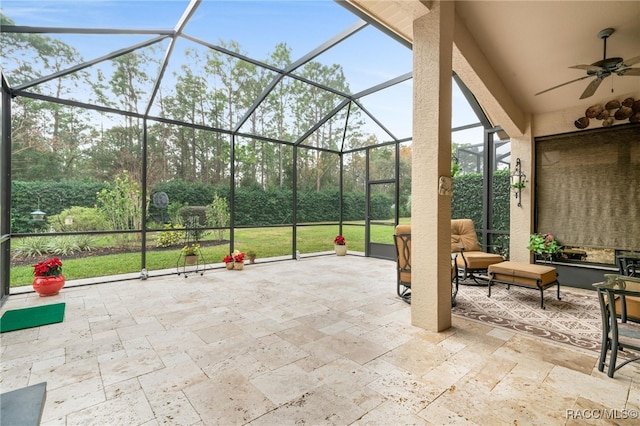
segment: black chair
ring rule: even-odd
[[[623,254],[617,257],[619,271],[620,275],[634,277],[640,277],[640,254],[629,256]],[[627,322],[627,309],[626,296],[621,295],[616,303],[619,305],[620,313],[620,318],[623,323]]]

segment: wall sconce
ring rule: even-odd
[[[517,206],[520,207],[522,206],[521,201],[521,192],[526,186],[527,181],[526,176],[522,171],[521,160],[517,158],[514,170],[510,176],[511,187],[515,197],[518,201]]]
[[[38,208],[30,213],[31,216],[33,221],[37,221],[39,222],[44,221],[44,216],[45,218],[46,213],[40,210],[40,196],[37,196],[38,202]]]

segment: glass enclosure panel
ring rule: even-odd
[[[346,28],[359,21],[353,14],[331,2],[317,1],[307,1],[285,2],[281,8],[275,7],[273,2],[261,1],[202,1],[193,18],[185,28],[185,34],[214,43],[227,43],[234,41],[243,46],[243,54],[261,60],[268,59],[278,44],[286,44],[290,57],[296,60],[303,56]]]
[[[483,163],[484,147],[484,129],[482,126],[464,130],[452,132],[452,147],[454,160],[457,164],[458,172],[462,174],[473,173],[481,173],[484,167]]]
[[[380,180],[395,179],[395,160],[396,158],[394,145],[387,145],[380,147],[369,149],[369,180],[372,181]]]
[[[491,214],[492,222],[489,227],[492,231],[490,238],[493,252],[500,254],[508,259],[509,253],[510,210],[510,201],[514,194],[510,186],[510,161],[511,157],[510,153],[511,145],[509,140],[499,140],[499,133],[489,133],[493,143],[494,149],[493,194],[493,199],[491,200],[492,216]]]
[[[396,187],[395,183],[380,183],[369,185],[369,215],[370,243],[394,244],[393,236],[395,224],[395,193]]]
[[[158,1],[153,3],[153,19],[149,19],[149,1],[103,1],[49,0],[34,1],[16,0],[2,0],[2,13],[9,17],[13,18],[17,25],[52,27],[65,27],[70,28],[82,26],[88,28],[155,29],[174,29],[177,17],[181,16],[189,3],[189,0]]]
[[[413,99],[413,80],[411,79],[371,94],[361,98],[359,100],[363,107],[379,120],[384,127],[397,139],[404,139],[412,137]],[[381,136],[384,141],[390,140],[386,133]]]
[[[399,145],[400,159],[399,176],[398,180],[399,194],[399,211],[400,223],[410,223],[411,213],[411,195],[412,181],[411,177],[412,169],[412,142],[406,142]]]
[[[455,79],[452,78],[452,127],[454,128],[462,126],[465,126],[479,122],[479,119],[469,104],[466,98],[463,94]]]
[[[360,150],[349,153],[343,155],[344,165],[343,188],[345,192],[359,192],[364,196],[366,189],[366,150]]]
[[[339,226],[336,224],[326,225],[310,225],[306,224],[297,227],[297,240],[296,238],[297,250],[302,254],[330,252],[334,250],[334,240],[337,235],[339,235]],[[347,239],[347,246],[351,242]],[[344,238],[348,238],[346,234]]]
[[[305,65],[294,73],[304,76],[314,76],[320,70],[325,72],[337,67],[342,71],[334,77],[315,79],[325,85],[344,93],[355,94],[384,82],[392,78],[412,71],[413,61],[412,51],[389,37],[373,26],[367,26],[332,48],[315,58],[312,63]],[[380,58],[385,58],[381,63]],[[380,72],[381,67],[385,70]]]
[[[256,263],[268,258],[283,256],[292,256],[292,246],[293,236],[292,227],[288,226],[281,227],[245,228],[235,228],[235,240],[234,249],[238,250],[245,253],[256,252]],[[222,258],[213,260],[217,262],[221,261]],[[248,263],[248,259],[245,259],[245,263]],[[279,244],[274,244],[275,240]]]
[[[359,107],[356,103],[352,102],[349,111],[348,125],[345,136],[345,140],[343,150],[346,151],[375,145],[379,143],[392,140],[391,135],[377,123],[371,117],[368,112]]]

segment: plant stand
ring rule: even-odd
[[[201,250],[198,255],[184,255],[181,251],[177,261],[176,266],[178,276],[183,275],[186,279],[189,273],[194,273],[203,275],[206,268],[204,257]],[[191,241],[190,236],[191,233],[187,233],[187,237],[184,243],[183,247],[199,243],[195,240]]]

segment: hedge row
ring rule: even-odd
[[[12,186],[12,232],[32,232],[34,225],[30,220],[30,212],[39,207],[49,216],[57,214],[72,206],[96,207],[96,194],[105,186],[101,183],[81,181],[43,182],[29,182],[13,181]],[[293,192],[289,190],[264,190],[258,186],[250,188],[236,188],[235,193],[235,225],[240,226],[260,226],[292,223],[293,218]],[[297,193],[297,221],[308,223],[340,220],[339,194],[337,190],[306,191]],[[452,200],[452,216],[471,218],[479,229],[482,221],[482,175],[462,175],[454,179],[454,192]],[[178,203],[191,206],[207,206],[215,194],[229,199],[229,187],[217,187],[196,183],[174,181],[156,185],[148,196],[160,190],[168,195],[170,203]],[[509,175],[506,171],[496,173],[494,181],[494,229],[509,230]],[[361,192],[348,192],[343,194],[343,221],[365,220],[365,194]],[[392,218],[394,199],[386,194],[377,193],[372,195],[370,208],[371,218],[377,220]],[[148,210],[148,218],[155,221],[168,216],[151,203]]]

